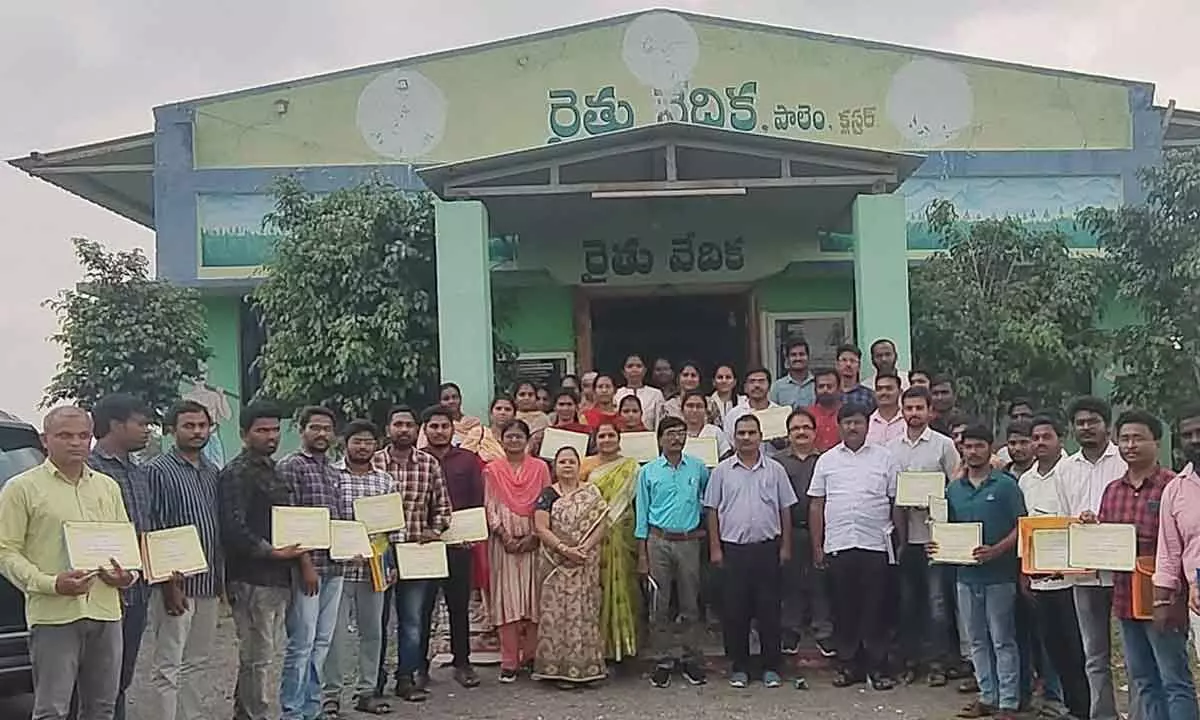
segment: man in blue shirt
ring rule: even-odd
[[[816,403],[815,380],[809,368],[810,349],[806,340],[798,339],[788,343],[786,353],[788,366],[787,373],[778,378],[770,387],[769,396],[770,401],[783,406],[789,406],[795,409],[804,408]]]
[[[698,603],[701,576],[702,500],[708,481],[708,470],[698,458],[682,453],[687,437],[686,425],[680,418],[667,416],[660,423],[656,432],[663,455],[642,467],[637,480],[635,537],[638,541],[638,573],[657,587],[656,602],[651,615],[649,643],[652,652],[658,653],[657,665],[650,679],[654,686],[664,688],[669,685],[674,667],[678,664],[685,680],[694,686],[706,683],[699,648],[701,629]],[[678,589],[679,623],[672,617],[670,598],[672,584]]]
[[[961,445],[966,474],[948,485],[946,493],[950,521],[982,524],[982,545],[973,551],[976,564],[960,566],[957,573],[957,601],[967,634],[980,697],[963,711],[976,713],[962,717],[992,717],[1002,720],[1014,717],[1020,703],[1020,666],[1015,623],[1015,607],[1019,566],[1015,551],[1018,534],[1018,518],[1026,514],[1024,496],[1012,476],[991,466],[993,434],[985,425],[969,425],[963,430]]]

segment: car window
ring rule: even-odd
[[[0,486],[12,477],[41,463],[44,458],[37,435],[32,429],[7,427],[0,430]]]

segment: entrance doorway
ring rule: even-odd
[[[649,367],[658,356],[668,358],[677,372],[682,361],[699,362],[707,386],[716,367],[722,364],[733,364],[738,372],[744,372],[749,354],[749,298],[747,293],[593,298],[590,302],[594,367],[598,370],[615,374],[617,383],[621,384],[620,371],[627,356],[632,353],[640,354]]]

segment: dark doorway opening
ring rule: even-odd
[[[716,294],[597,298],[591,299],[592,341],[594,366],[597,370],[615,374],[618,385],[622,383],[620,372],[626,356],[638,352],[649,366],[658,357],[668,358],[677,372],[684,361],[695,361],[701,365],[705,387],[709,387],[714,369],[721,364],[733,364],[739,375],[745,370],[749,349],[748,317],[749,301],[747,293]]]

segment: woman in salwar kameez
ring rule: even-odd
[[[584,459],[581,469],[582,480],[595,486],[609,507],[611,527],[601,548],[601,583],[603,590],[601,625],[605,646],[605,657],[617,662],[636,654],[640,595],[636,573],[637,551],[634,536],[634,517],[633,504],[639,467],[637,461],[620,455],[620,431],[613,423],[603,423],[596,428],[594,440],[597,454]]]
[[[533,677],[571,687],[604,679],[606,673],[600,623],[601,606],[600,557],[597,549],[607,529],[607,505],[594,485],[582,483],[579,476],[580,459],[573,447],[562,447],[554,456],[555,483],[543,491],[538,501],[534,519],[541,546],[539,561],[540,596],[539,635]]]
[[[532,664],[536,646],[538,599],[536,570],[538,541],[533,522],[535,505],[543,489],[549,485],[549,469],[544,461],[528,455],[529,427],[523,422],[515,419],[500,432],[506,457],[489,462],[485,469],[485,503],[490,535],[488,543],[492,616],[500,638],[501,660],[500,682],[514,682],[521,668]]]

